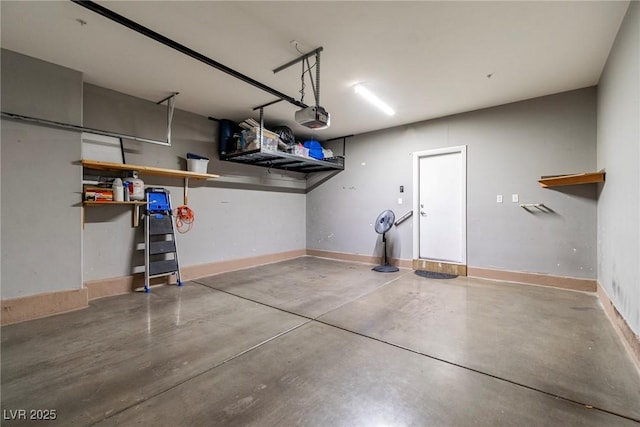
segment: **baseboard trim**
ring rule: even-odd
[[[597,295],[603,306],[608,318],[609,318],[625,347],[629,353],[638,370],[640,371],[640,336],[636,335],[616,308],[603,287],[598,281],[597,283]]]
[[[1,317],[0,324],[3,326],[17,323],[57,314],[78,310],[88,307],[88,290],[84,288],[80,289],[46,293],[4,300],[1,301]]]
[[[88,296],[89,300],[92,300],[104,297],[117,295],[131,292],[135,288],[134,283],[136,280],[136,276],[142,276],[140,275],[134,275],[130,276],[126,276],[98,280],[86,281],[83,286],[88,290]]]
[[[349,253],[335,252],[311,249],[307,249],[306,254],[310,256],[339,260],[344,261],[357,262],[372,265],[379,265],[381,261],[381,257],[376,257],[372,256]],[[404,268],[412,268],[412,260],[396,259],[390,259],[389,263],[397,267]]]
[[[474,267],[467,267],[467,272],[468,276],[473,277],[519,283],[547,286],[557,288],[580,291],[596,292],[596,279],[588,279],[533,273],[522,272]]]
[[[133,292],[144,287],[144,273],[138,273],[133,275],[94,280],[85,282],[84,286],[88,291],[88,297],[90,301],[96,299],[124,294]],[[173,276],[167,276],[165,277],[159,277],[150,279],[151,285],[167,284],[172,282]]]
[[[1,325],[6,325],[76,310],[86,308],[90,300],[128,293],[143,286],[143,274],[87,281],[82,289],[40,294],[1,301],[2,309]],[[619,326],[626,341],[631,346],[635,358],[640,360],[640,343],[637,337],[626,324],[604,292],[595,280],[474,267],[467,267],[467,275],[480,278],[547,286],[580,291],[597,292],[606,309],[608,306],[608,314],[616,326],[620,321],[623,326]],[[355,254],[309,249],[301,249],[285,252],[184,267],[181,272],[184,281],[197,279],[203,277],[292,259],[307,255],[316,257],[378,265],[380,261],[379,257]],[[390,263],[396,266],[409,269],[414,268],[414,260],[392,259]],[[167,282],[167,278],[157,278],[151,284]]]
[[[440,273],[450,274],[460,276],[467,276],[467,266],[463,264],[459,264],[447,262],[436,261],[424,259],[414,259],[412,262],[412,268],[415,270],[420,270],[433,272]]]
[[[244,269],[300,257],[306,255],[306,249],[296,250],[278,253],[211,263],[182,267],[181,274],[183,281],[194,280],[204,277],[222,273]],[[89,300],[129,293],[144,286],[144,274],[136,274],[134,275],[94,280],[85,282],[85,286],[89,291]],[[153,279],[151,285],[166,283],[175,283],[174,276],[168,276]]]
[[[306,255],[306,249],[300,249],[291,251],[245,258],[210,263],[193,266],[189,266],[182,269],[183,280],[195,280],[199,278],[227,272],[240,270],[267,264],[298,258]]]

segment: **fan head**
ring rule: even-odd
[[[393,225],[395,221],[395,214],[390,210],[384,210],[378,217],[375,224],[375,231],[379,234],[383,234],[387,232]]]

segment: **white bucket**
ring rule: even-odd
[[[187,167],[188,171],[196,172],[197,173],[207,173],[208,164],[209,160],[201,159],[187,159]]]

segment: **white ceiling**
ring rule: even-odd
[[[596,86],[629,1],[515,2],[427,2],[367,1],[228,2],[144,1],[109,2],[99,1],[101,5],[290,96],[299,99],[301,64],[276,74],[270,70],[300,56],[291,41],[298,40],[305,52],[321,46],[321,105],[331,113],[331,128],[316,132],[315,138],[322,139],[361,133],[594,85]],[[1,47],[84,72],[86,82],[157,102],[176,90],[178,108],[207,116],[237,120],[258,116],[253,108],[277,98],[68,1],[1,1]],[[299,136],[309,137],[311,132],[292,121],[296,106],[283,102],[265,109],[266,123],[290,125]],[[353,93],[353,84],[364,83],[398,111],[394,117],[383,115]],[[306,104],[315,104],[311,87],[307,79]]]

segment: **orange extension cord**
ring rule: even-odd
[[[191,230],[192,227],[195,220],[195,216],[193,210],[186,205],[182,205],[175,209],[176,217],[175,221],[178,232],[184,234]]]

